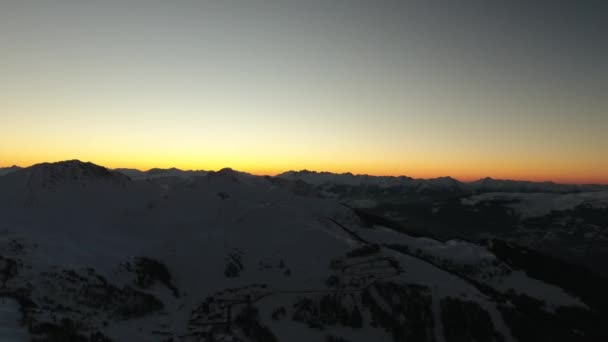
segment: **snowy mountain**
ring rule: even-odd
[[[596,191],[561,194],[553,193],[488,193],[462,198],[461,203],[465,211],[469,210],[478,212],[484,208],[491,208],[495,211],[499,210],[505,213],[503,222],[509,222],[512,228],[499,234],[506,238],[516,241],[520,244],[590,268],[602,273],[608,276],[608,267],[601,261],[608,257],[608,191]]]
[[[13,166],[9,167],[0,168],[0,176],[2,176],[11,173],[20,169],[22,169],[14,164]]]
[[[604,208],[608,207],[608,191],[598,191],[594,192],[581,192],[564,194],[546,193],[491,192],[465,198],[461,201],[467,205],[473,206],[482,203],[501,201],[514,210],[520,217],[525,218],[541,217],[549,214],[553,212],[571,210],[579,206],[588,204],[591,207]]]
[[[67,202],[77,206],[84,206],[90,201],[100,202],[104,200],[110,202],[120,201],[122,199],[117,194],[124,192],[128,187],[136,187],[130,178],[122,174],[94,164],[73,160],[57,163],[44,163],[21,169],[0,177],[0,202],[9,207],[20,207],[37,206],[44,203],[54,206],[65,206]],[[83,197],[81,194],[86,191],[99,195]]]
[[[18,341],[26,336],[44,341],[246,341],[268,342],[331,341],[600,341],[608,338],[604,323],[608,312],[607,281],[598,275],[507,242],[491,239],[476,243],[458,239],[439,240],[430,236],[413,236],[344,205],[338,199],[321,196],[320,190],[298,178],[254,176],[229,169],[181,177],[178,171],[162,171],[172,182],[124,174],[89,163],[70,161],[32,166],[0,177],[0,270],[4,303],[0,303],[0,322],[19,322],[0,331],[0,336]],[[439,179],[422,184],[445,187],[458,186],[452,179]],[[371,178],[356,184],[377,182]]]
[[[34,187],[38,186],[47,187],[52,187],[60,183],[79,183],[84,185],[89,182],[107,182],[124,183],[132,181],[122,174],[94,164],[89,162],[83,162],[76,160],[71,160],[57,163],[41,163],[27,168],[14,170],[5,176],[9,179],[14,179],[14,182],[21,182],[16,178],[23,179],[27,179],[28,186]]]
[[[377,186],[384,187],[395,186],[409,183],[413,179],[405,176],[393,177],[361,175],[354,175],[350,173],[337,174],[328,172],[319,172],[304,170],[301,171],[290,171],[277,175],[278,178],[281,178],[293,180],[301,180],[307,183],[317,186],[333,183],[339,185],[362,186]]]
[[[568,193],[581,192],[604,191],[608,190],[608,187],[599,185],[583,185],[561,184],[550,182],[533,182],[525,181],[503,180],[498,180],[487,177],[467,184],[470,189],[477,193],[498,192],[540,193]]]
[[[385,176],[354,175],[350,173],[338,174],[326,172],[303,171],[289,171],[276,176],[276,177],[292,180],[300,180],[317,187],[341,192],[344,186],[363,188],[379,188],[384,190],[399,189],[403,192],[413,191],[418,193],[431,192],[440,192],[465,193],[470,194],[492,192],[519,192],[532,193],[536,192],[565,193],[599,191],[608,191],[608,186],[598,185],[581,185],[559,184],[551,182],[537,182],[506,180],[498,180],[490,178],[485,178],[471,182],[461,182],[450,177],[442,177],[431,179],[416,179],[404,176],[395,177]]]
[[[384,176],[354,175],[350,173],[340,174],[335,174],[327,172],[304,171],[290,171],[277,175],[276,178],[294,181],[299,181],[311,185],[327,197],[366,199],[384,198],[401,198],[414,195],[441,196],[459,196],[470,192],[464,184],[450,177],[442,177],[430,179],[415,179],[403,176],[396,177]]]
[[[154,179],[172,177],[182,178],[186,178],[198,176],[202,176],[206,175],[209,171],[196,170],[198,171],[190,170],[183,170],[175,168],[164,169],[158,168],[154,168],[147,171],[142,171],[135,169],[120,168],[113,170],[121,173],[126,175],[133,179],[139,180],[140,179]]]
[[[458,189],[462,187],[462,183],[450,177],[442,177],[431,179],[415,179],[404,176],[395,177],[391,176],[354,175],[350,173],[337,174],[326,172],[318,172],[304,170],[300,171],[290,171],[277,175],[278,178],[293,180],[300,180],[304,182],[315,186],[327,188],[335,186],[370,187],[375,187],[384,189],[393,187],[412,188],[422,191],[425,189],[439,188],[446,189]]]

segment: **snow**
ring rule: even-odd
[[[17,342],[28,341],[29,339],[24,327],[20,326],[18,322],[21,318],[21,314],[19,305],[17,301],[11,298],[0,296],[0,341],[7,342]]]
[[[251,179],[227,170],[171,190],[168,199],[163,199],[157,185],[145,182],[130,183],[124,186],[110,182],[89,181],[85,187],[71,183],[58,183],[51,189],[39,186],[29,191],[36,200],[36,206],[24,206],[24,201],[16,201],[27,187],[27,177],[14,177],[0,183],[0,188],[5,189],[0,195],[0,215],[6,218],[0,225],[0,230],[6,229],[17,239],[25,243],[28,254],[27,261],[33,268],[22,275],[35,282],[41,281],[39,273],[57,266],[70,269],[93,268],[110,280],[121,283],[123,277],[117,272],[119,264],[138,256],[145,256],[161,260],[172,271],[177,287],[188,295],[176,300],[162,292],[165,303],[176,309],[168,323],[166,317],[154,317],[136,324],[143,324],[143,332],[138,334],[131,321],[112,326],[104,331],[122,341],[129,330],[132,341],[147,341],[154,322],[161,321],[181,331],[186,329],[187,317],[195,305],[209,294],[228,287],[235,287],[255,283],[270,283],[282,289],[294,289],[318,286],[327,276],[327,262],[351,249],[349,239],[340,231],[330,230],[319,218],[332,216],[335,211],[347,211],[336,202],[295,196],[286,191],[272,187],[262,179]],[[224,257],[234,249],[243,250],[245,257],[245,272],[237,279],[223,278]],[[291,278],[278,271],[262,273],[256,271],[258,260],[283,259],[292,272]],[[45,182],[44,175],[37,175],[37,185]],[[221,191],[230,195],[224,200],[216,194]],[[150,209],[148,203],[156,203]]]
[[[355,186],[366,186],[373,185],[383,187],[397,186],[407,184],[410,182],[411,178],[403,176],[396,177],[384,176],[354,175],[350,173],[337,174],[328,172],[318,172],[303,170],[301,171],[289,171],[276,176],[276,177],[293,180],[300,180],[316,186],[327,184],[331,184]]]
[[[487,177],[473,182],[467,183],[468,188],[477,192],[481,191],[486,192],[515,192],[536,193],[540,192],[549,193],[565,193],[586,192],[606,190],[606,186],[589,184],[587,185],[561,184],[550,182],[535,182],[527,181],[505,180],[498,180]]]
[[[151,169],[147,171],[142,171],[135,169],[120,168],[113,170],[128,176],[132,179],[135,180],[167,178],[168,177],[187,178],[199,176],[203,176],[207,175],[210,171],[196,170],[183,170],[175,168],[163,169],[157,168]]]
[[[300,196],[268,179],[228,169],[191,176],[176,176],[181,170],[159,171],[155,173],[175,178],[169,183],[150,181],[146,175],[135,181],[117,172],[73,161],[64,165],[45,165],[13,172],[0,179],[0,255],[14,258],[24,263],[17,277],[8,282],[8,287],[19,288],[31,281],[34,300],[62,293],[62,283],[53,284],[45,273],[67,269],[81,272],[89,267],[118,287],[133,284],[133,276],[120,265],[139,257],[152,258],[166,264],[181,295],[177,299],[166,287],[157,285],[145,291],[162,300],[166,313],[153,313],[141,318],[110,322],[104,327],[102,317],[92,317],[88,323],[117,341],[147,341],[160,339],[153,332],[163,326],[176,336],[187,333],[190,314],[206,297],[222,290],[263,283],[278,294],[266,297],[258,303],[261,321],[271,327],[281,341],[321,341],[327,332],[320,332],[290,320],[272,321],[268,315],[279,305],[289,306],[297,296],[286,292],[324,288],[324,282],[331,274],[328,264],[361,244],[328,218],[339,221],[368,241],[381,244],[403,244],[439,259],[451,260],[455,264],[488,266],[496,257],[485,248],[465,241],[455,240],[443,242],[425,238],[415,238],[383,227],[365,228],[351,211],[335,199]],[[433,295],[434,317],[439,317],[437,301],[448,296],[463,297],[477,302],[488,311],[507,340],[511,340],[494,302],[463,278],[416,257],[382,247],[381,254],[395,258],[406,271],[390,279],[404,284],[418,284],[429,287]],[[531,295],[544,299],[552,306],[581,304],[558,288],[529,278],[524,274],[515,272],[510,276],[491,278],[486,282],[502,290],[514,288],[522,293],[532,283]],[[390,336],[384,331],[367,326],[357,332],[347,328],[332,328],[331,332],[354,341],[390,341]],[[223,275],[226,255],[237,252],[242,255],[244,267],[239,277],[227,278]],[[18,336],[19,326],[13,327],[15,306],[10,304],[1,308],[1,317],[11,335]],[[13,240],[24,246],[22,251],[10,247]],[[351,175],[346,178],[363,182],[369,179]],[[450,179],[439,179],[438,184],[452,184]],[[334,176],[314,175],[320,179]],[[287,276],[281,265],[291,271]],[[363,201],[358,205],[372,205]]]
[[[484,247],[463,240],[449,240],[445,242],[423,237],[419,238],[411,237],[377,225],[373,230],[367,229],[359,229],[357,233],[375,243],[390,244],[399,244],[408,246],[410,251],[415,254],[418,249],[424,255],[429,256],[438,261],[449,260],[452,264],[476,266],[480,271],[480,275],[496,269],[496,256]],[[553,310],[560,306],[572,306],[587,307],[579,299],[570,295],[560,288],[529,277],[520,271],[513,271],[506,274],[502,272],[494,272],[492,277],[471,275],[478,280],[504,292],[512,288],[518,293],[523,293],[536,298],[540,298],[547,303],[548,309]],[[425,283],[430,283],[433,279],[424,279]]]
[[[19,170],[21,168],[19,167],[14,165],[10,167],[8,167],[0,168],[0,176],[3,176]]]
[[[364,230],[358,231],[362,236],[376,243],[393,244],[401,244],[409,247],[412,252],[418,249],[433,256],[445,259],[449,259],[457,263],[474,265],[486,261],[497,258],[484,247],[460,240],[450,240],[443,242],[429,238],[423,237],[418,238],[412,237],[406,234],[402,234],[388,228],[380,226],[375,226],[373,230]]]
[[[522,192],[529,193],[533,192],[560,193],[591,192],[596,191],[608,191],[608,187],[600,185],[582,185],[560,184],[549,182],[537,182],[506,180],[499,180],[486,178],[471,182],[461,182],[450,177],[442,177],[427,179],[417,179],[404,176],[384,176],[354,175],[350,173],[344,173],[340,174],[328,172],[302,171],[290,171],[277,175],[277,177],[292,180],[300,180],[318,187],[324,187],[336,185],[344,185],[356,187],[376,186],[382,188],[400,187],[406,189],[414,189],[418,192],[433,190],[440,191],[448,191],[459,190],[473,192]]]
[[[518,293],[523,293],[532,297],[541,299],[545,302],[547,311],[552,311],[561,306],[573,306],[586,308],[587,307],[583,302],[567,293],[562,289],[556,286],[552,286],[535,279],[529,277],[522,271],[514,271],[507,276],[490,280],[489,283],[499,290],[506,291],[513,288]]]
[[[357,199],[348,202],[348,205],[354,208],[373,208],[377,206],[378,202],[374,200],[368,199]]]
[[[505,205],[512,208],[523,218],[540,217],[551,213],[551,211],[560,211],[572,209],[582,204],[587,203],[596,207],[608,207],[608,191],[598,191],[594,192],[586,192],[566,194],[540,193],[487,193],[462,199],[462,203],[466,205],[474,205],[486,201],[492,201],[503,200],[508,201]]]

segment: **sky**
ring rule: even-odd
[[[451,176],[465,181],[485,177],[557,181],[571,183],[608,183],[608,19],[608,6],[602,1],[342,1],[244,1],[146,1],[0,0],[0,166],[29,165],[40,162],[79,159],[110,167],[208,169],[232,168],[257,174],[273,174],[292,169],[424,177]]]

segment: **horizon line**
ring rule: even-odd
[[[260,173],[244,171],[227,166],[220,168],[216,170],[212,169],[184,169],[176,167],[169,167],[165,168],[159,167],[154,167],[144,170],[133,167],[117,167],[113,168],[105,166],[101,164],[90,161],[85,161],[78,159],[66,159],[52,162],[42,162],[34,163],[28,166],[22,166],[15,164],[7,166],[0,166],[0,168],[7,168],[16,167],[23,169],[42,164],[53,164],[71,161],[77,161],[83,163],[90,163],[111,170],[116,171],[121,169],[134,170],[145,173],[155,169],[164,170],[168,170],[173,169],[186,172],[190,171],[195,172],[199,171],[206,172],[216,172],[227,169],[245,173],[255,176],[265,176],[276,177],[284,173],[291,172],[308,172],[320,174],[324,173],[338,175],[366,176],[371,177],[385,177],[398,178],[403,177],[418,180],[426,180],[446,178],[450,178],[462,183],[471,183],[486,179],[501,181],[528,182],[535,183],[548,183],[568,185],[608,185],[608,181],[604,182],[566,182],[551,180],[537,180],[526,178],[496,178],[491,176],[487,176],[478,178],[468,178],[469,180],[464,179],[460,177],[449,176],[449,175],[433,177],[414,177],[402,174],[397,175],[389,174],[373,174],[365,173],[341,172],[323,171],[308,169],[290,169],[274,174]]]

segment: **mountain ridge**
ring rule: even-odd
[[[563,183],[552,181],[541,181],[506,179],[501,179],[488,176],[476,180],[468,181],[462,181],[450,176],[443,176],[427,178],[416,178],[405,175],[390,176],[363,174],[357,174],[350,172],[339,173],[327,171],[315,171],[306,169],[296,170],[290,170],[273,175],[258,175],[226,167],[216,171],[200,169],[182,169],[174,167],[164,168],[151,168],[146,170],[142,170],[134,168],[109,168],[103,167],[109,170],[120,172],[130,177],[135,175],[135,178],[145,178],[169,176],[183,176],[203,175],[214,172],[220,172],[223,170],[233,170],[233,171],[254,176],[280,178],[308,178],[312,177],[323,178],[331,178],[332,177],[342,183],[354,183],[344,180],[347,178],[354,180],[384,180],[384,183],[393,184],[397,184],[400,182],[413,181],[450,182],[467,186],[471,188],[493,187],[497,187],[508,185],[516,185],[521,187],[530,186],[560,187],[567,188],[585,187],[589,189],[596,189],[603,188],[608,189],[608,184],[594,183]],[[101,165],[75,159],[62,161],[38,163],[28,167],[22,167],[15,165],[4,167],[0,167],[0,177],[15,171],[29,168],[36,165],[55,164],[59,164],[73,162],[88,163],[102,167]]]

